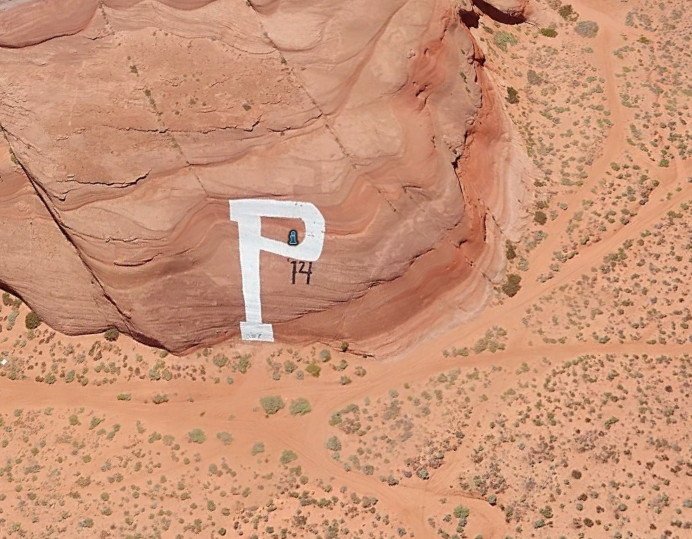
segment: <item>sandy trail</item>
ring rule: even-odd
[[[619,89],[615,75],[616,67],[613,62],[613,51],[626,43],[621,36],[626,36],[633,40],[641,36],[642,32],[629,28],[607,11],[602,11],[603,3],[584,0],[575,4],[576,9],[584,18],[593,20],[598,23],[600,30],[594,41],[594,59],[600,73],[606,78],[606,95],[613,125],[609,131],[600,156],[593,164],[585,181],[575,192],[559,201],[567,204],[568,209],[558,215],[556,219],[550,222],[548,237],[532,252],[532,264],[524,276],[525,282],[533,281],[553,263],[553,253],[558,250],[566,238],[564,233],[571,219],[582,209],[581,202],[610,168],[610,164],[623,154],[629,154],[635,163],[646,169],[658,166],[640,152],[626,143],[628,125],[632,122],[633,114],[631,110],[623,106],[620,100]],[[654,190],[654,194],[663,192],[689,175],[691,168],[689,160],[682,162],[674,160],[675,167],[667,169],[656,168],[655,173],[661,184]]]

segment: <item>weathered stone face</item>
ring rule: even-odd
[[[503,117],[467,29],[460,25],[454,1],[347,0],[335,8],[333,0],[178,0],[0,1],[0,226],[0,284],[22,296],[51,326],[68,333],[97,332],[112,326],[177,352],[237,335],[245,313],[239,258],[237,224],[229,219],[229,200],[257,197],[313,203],[324,216],[326,233],[321,257],[312,264],[309,286],[287,258],[264,252],[260,255],[262,314],[279,339],[395,340],[395,329],[418,314],[432,320],[444,311],[432,305],[443,297],[466,313],[478,308],[502,265],[499,226],[509,231],[515,221],[519,170],[505,134]],[[262,235],[286,241],[290,230],[303,234],[299,219],[263,219]]]

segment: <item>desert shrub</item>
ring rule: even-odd
[[[332,451],[340,451],[342,447],[342,445],[340,441],[336,436],[332,436],[327,440],[326,444],[326,448]]]
[[[121,401],[130,401],[131,399],[131,394],[129,393],[119,393],[116,398]]]
[[[260,442],[257,442],[252,446],[251,451],[251,455],[255,456],[256,455],[262,453],[264,453],[265,449],[264,443]]]
[[[231,434],[227,432],[224,431],[222,432],[217,433],[217,439],[221,441],[224,445],[229,445],[232,441],[233,439]]]
[[[169,401],[168,395],[164,394],[157,394],[152,398],[152,402],[155,404],[161,404]]]
[[[291,374],[292,373],[297,369],[297,364],[290,360],[286,360],[283,365],[284,366],[284,370],[287,374]]]
[[[315,377],[319,377],[321,369],[321,367],[315,363],[310,363],[306,368],[305,370],[311,375]]]
[[[598,32],[599,28],[598,24],[593,21],[581,21],[574,27],[577,34],[583,37],[592,38],[596,36]]]
[[[506,283],[502,287],[503,292],[508,296],[511,297],[515,296],[521,288],[521,276],[516,274],[509,274]]]
[[[292,401],[289,408],[291,415],[304,415],[310,412],[312,409],[309,401],[303,398],[299,398]]]
[[[25,320],[25,325],[27,329],[32,330],[37,328],[41,325],[41,320],[39,316],[35,312],[31,311],[26,315]]]
[[[507,88],[507,101],[511,104],[515,104],[519,103],[519,95],[518,91],[514,88],[510,86],[510,87]]]
[[[294,451],[290,450],[284,450],[281,455],[280,458],[280,462],[283,464],[287,464],[294,461],[298,458],[296,453]]]
[[[327,362],[331,360],[331,353],[328,349],[324,349],[320,351],[319,356],[321,361],[323,362]]]
[[[4,292],[2,296],[2,301],[5,306],[14,307],[18,307],[21,305],[21,301],[17,298],[15,298],[10,294],[6,292]]]
[[[200,428],[196,428],[188,433],[188,438],[190,442],[196,443],[200,444],[206,441],[206,435]]]
[[[547,221],[547,217],[546,213],[540,210],[539,210],[535,212],[534,217],[534,221],[540,225],[544,225]]]
[[[507,45],[517,45],[518,41],[517,37],[510,33],[505,31],[499,31],[494,34],[493,38],[494,44],[504,51],[507,51]]]
[[[528,70],[527,75],[527,77],[529,84],[534,85],[538,85],[542,83],[543,81],[539,74],[536,71],[532,70]]]
[[[559,15],[564,19],[569,21],[570,20],[575,20],[578,15],[574,12],[573,8],[569,3],[560,7],[558,11]]]
[[[244,374],[248,371],[251,365],[249,353],[244,355],[240,355],[236,356],[234,366],[234,370]]]
[[[424,480],[428,480],[430,476],[428,470],[424,468],[419,468],[416,473],[419,478]]]
[[[553,38],[557,36],[557,32],[555,29],[551,28],[540,28],[540,33],[544,36],[548,37]]]
[[[507,240],[505,245],[506,247],[506,256],[507,260],[514,260],[517,256],[515,248],[512,242],[508,240]]]
[[[104,332],[104,337],[107,341],[112,342],[116,341],[118,339],[119,335],[119,330],[116,328],[110,328]]]
[[[285,404],[283,400],[280,396],[267,396],[260,399],[260,403],[262,407],[267,415],[271,415],[275,414],[279,411],[284,408]]]
[[[222,354],[218,354],[216,355],[215,355],[212,361],[213,361],[214,365],[220,368],[222,368],[226,365],[228,361],[228,357]]]
[[[340,350],[343,352],[346,352],[349,348],[349,343],[345,341],[343,341],[340,346]]]

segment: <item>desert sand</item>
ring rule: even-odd
[[[65,2],[55,11],[48,2],[0,0],[0,235],[2,241],[0,327],[0,536],[21,537],[463,538],[684,538],[692,527],[690,411],[692,239],[688,41],[690,27],[684,2],[654,3],[638,0],[445,1],[350,3],[330,13],[327,2],[170,0]],[[283,174],[252,177],[255,193],[304,198],[321,206],[336,238],[316,265],[316,280],[331,266],[338,284],[311,297],[267,266],[267,316],[275,325],[276,343],[244,343],[236,336],[243,312],[238,275],[228,276],[235,233],[222,202],[248,188],[236,171],[259,170],[257,162]],[[238,89],[266,76],[275,81],[260,98],[244,103]]]

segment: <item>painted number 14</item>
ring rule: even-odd
[[[306,284],[310,285],[311,278],[312,272],[312,262],[308,262],[293,260],[289,260],[292,266],[292,284],[295,285],[296,283],[296,279],[298,275],[306,275]]]

